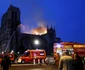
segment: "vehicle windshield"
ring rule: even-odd
[[[30,54],[30,52],[24,52],[22,56],[29,56]]]

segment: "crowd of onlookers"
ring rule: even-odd
[[[69,56],[69,52],[70,51],[66,50],[64,51],[63,52],[63,53],[61,57],[59,57],[59,53],[57,56],[56,63],[58,70],[84,70],[84,65],[80,56],[76,53],[74,55],[74,59],[70,54]],[[9,57],[6,55],[5,54],[1,63],[1,67],[3,67],[3,70],[9,70],[10,65],[11,67],[11,62]],[[49,61],[48,60],[48,62],[49,62]]]
[[[58,65],[57,63],[58,70],[84,70],[84,65],[80,56],[76,53],[74,54],[74,58],[71,58],[73,57],[69,55],[69,51],[67,50],[65,51],[63,51],[63,55],[59,58]]]

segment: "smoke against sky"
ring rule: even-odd
[[[39,21],[38,23],[37,21],[37,26],[36,27],[30,26],[32,25],[20,24],[19,27],[21,29],[21,33],[32,34],[40,35],[45,34],[47,33],[47,29],[44,23],[44,22]]]

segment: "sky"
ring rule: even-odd
[[[60,37],[62,40],[63,41],[70,41],[82,43],[85,43],[85,0],[0,0],[0,25],[1,23],[1,18],[2,16],[7,10],[11,3],[14,6],[19,8],[21,12],[21,23],[28,27],[28,28],[31,27],[35,27],[37,23],[39,23],[41,20],[46,25],[48,24],[49,26],[53,25],[51,26],[55,27],[56,31],[56,37]]]

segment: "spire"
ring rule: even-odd
[[[48,24],[47,23],[47,33],[49,30]]]
[[[54,31],[56,31],[55,28],[54,26]]]
[[[13,7],[12,3],[9,8],[12,8]]]
[[[9,6],[12,7],[12,4]]]
[[[51,30],[53,30],[52,25],[51,23],[50,31]]]
[[[48,30],[48,26],[47,24],[47,28]]]
[[[50,28],[52,28],[52,23],[51,26]]]
[[[11,4],[8,9],[9,10],[13,8],[13,5]]]

